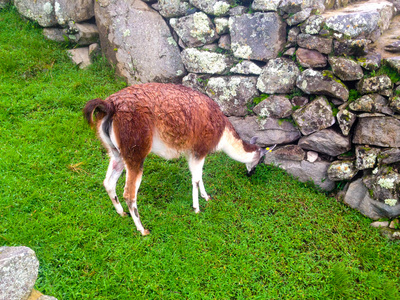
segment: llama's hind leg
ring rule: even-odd
[[[137,206],[137,193],[141,182],[143,171],[141,165],[136,166],[127,166],[126,182],[124,194],[124,197],[136,227],[138,231],[140,231],[142,235],[147,235],[151,232],[144,228],[141,222]]]
[[[124,169],[124,163],[122,159],[118,153],[110,153],[110,159],[109,166],[107,171],[105,181],[104,179],[103,184],[116,210],[119,215],[124,216],[126,215],[116,193],[116,184]]]
[[[188,158],[189,169],[190,169],[192,176],[192,184],[193,188],[192,192],[193,202],[193,207],[195,212],[198,213],[200,212],[198,193],[199,195],[199,187],[200,189],[200,193],[202,197],[208,201],[210,198],[208,195],[205,190],[204,185],[202,178],[202,171],[204,163],[205,158],[197,159],[193,156],[191,154]]]

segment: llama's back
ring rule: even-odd
[[[190,88],[181,85],[154,83],[149,83],[128,87],[106,99],[114,103],[116,114],[114,119],[125,118],[130,115],[140,115],[144,126],[149,130],[153,131],[166,145],[178,151],[184,151],[188,150],[193,151],[196,156],[202,157],[216,148],[227,124],[227,119],[222,113],[218,105],[212,100],[206,96]]]

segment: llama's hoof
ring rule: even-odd
[[[122,217],[126,217],[128,214],[125,212],[123,212],[119,215]]]
[[[141,231],[142,236],[145,236],[150,234],[150,231],[146,229],[144,229],[142,233]]]

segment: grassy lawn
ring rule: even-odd
[[[40,262],[37,290],[60,299],[353,299],[400,299],[400,244],[388,241],[369,225],[372,221],[330,197],[296,181],[279,169],[269,166],[260,166],[251,178],[246,177],[245,165],[233,161],[223,154],[210,155],[206,160],[204,178],[206,188],[213,198],[209,203],[201,200],[202,213],[196,215],[192,211],[190,174],[185,160],[166,161],[152,155],[145,161],[143,181],[139,193],[138,204],[143,224],[152,234],[143,238],[136,230],[132,218],[122,218],[117,214],[102,185],[109,160],[100,143],[82,119],[82,108],[88,100],[99,97],[103,98],[125,86],[103,60],[86,70],[80,70],[69,61],[63,46],[44,40],[40,28],[21,19],[12,7],[0,12],[0,246],[28,246],[35,251]],[[119,180],[118,193],[122,200],[123,180]]]

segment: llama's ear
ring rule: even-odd
[[[255,136],[251,138],[249,143],[251,144],[255,144],[258,138],[258,137]]]

